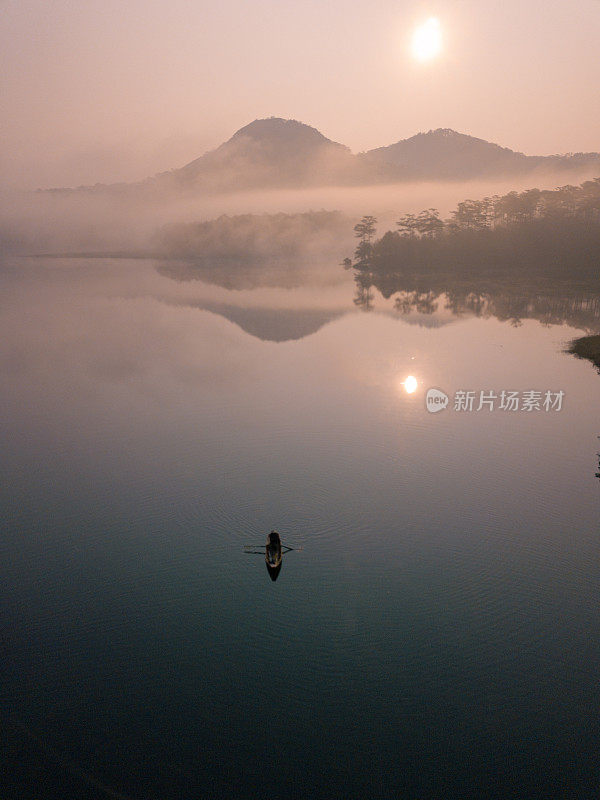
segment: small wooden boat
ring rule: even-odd
[[[269,575],[274,582],[277,578],[282,566],[282,555],[293,550],[303,549],[301,548],[292,548],[282,544],[280,537],[277,531],[272,530],[267,536],[266,545],[264,550],[254,549],[255,545],[246,545],[244,549],[246,553],[264,554],[267,568]],[[256,548],[260,547],[257,544]]]

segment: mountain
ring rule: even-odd
[[[327,138],[316,129],[295,120],[269,118],[256,120],[238,131],[227,141],[215,149],[177,170],[157,176],[158,181],[174,182],[178,185],[213,190],[240,190],[252,188],[282,188],[360,182],[362,163],[347,147]]]
[[[451,130],[441,128],[416,135],[388,146],[374,149],[364,154],[365,158],[380,165],[387,165],[401,171],[405,179],[415,180],[432,179],[469,179],[482,177],[523,175],[535,170],[546,169],[571,171],[596,168],[600,171],[600,153],[583,153],[559,156],[529,156],[481,139]]]
[[[528,156],[486,141],[448,129],[432,130],[355,156],[346,146],[328,139],[316,129],[301,122],[272,117],[256,120],[237,131],[228,141],[184,166],[158,175],[136,184],[97,185],[78,189],[90,192],[148,193],[187,192],[228,192],[241,190],[317,186],[367,185],[425,180],[458,180],[479,178],[524,176],[539,171],[561,171],[570,175],[600,174],[600,153],[589,153],[549,156]]]
[[[514,173],[520,171],[526,171],[532,167],[531,158],[537,163],[538,159],[511,150],[478,138],[456,132],[450,129],[438,129],[424,133],[420,133],[391,145],[374,149],[365,153],[365,157],[371,160],[392,165],[397,168],[401,168],[407,178],[438,179],[449,179],[478,177],[482,175]]]

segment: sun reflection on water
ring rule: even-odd
[[[415,392],[418,386],[418,381],[414,376],[410,375],[401,383],[408,394],[411,394]]]

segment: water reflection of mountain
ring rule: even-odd
[[[237,325],[248,334],[264,341],[282,342],[301,339],[315,333],[329,322],[343,315],[343,311],[326,310],[259,308],[245,307],[213,302],[200,302],[194,303],[187,303],[186,305],[211,312],[224,317]]]
[[[255,308],[249,308],[212,302],[200,302],[189,305],[221,315],[240,327],[247,333],[264,341],[282,342],[301,339],[315,333],[327,324],[351,312],[330,310]],[[439,328],[452,322],[451,318],[441,319],[437,317],[429,317],[418,314],[402,320],[406,323],[429,328]],[[388,317],[397,316],[391,312],[378,312]]]

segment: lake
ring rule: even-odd
[[[1,262],[2,456],[2,798],[388,798],[593,797],[600,777],[599,588],[598,374],[590,364],[562,352],[570,340],[585,333],[596,315],[588,300],[566,301],[547,317],[528,300],[518,318],[490,307],[410,302],[402,309],[380,297],[369,312],[353,304],[354,287],[347,273],[297,288],[266,286],[240,290],[173,278],[152,260],[16,258]],[[262,555],[244,553],[244,545],[262,547],[272,528],[291,546],[276,582],[270,579]],[[531,411],[500,409],[502,392],[539,392]],[[450,398],[444,411],[428,412],[425,393],[434,386]],[[473,410],[454,410],[460,392],[474,392]],[[482,392],[493,399],[478,411]],[[543,408],[547,391],[555,407]]]

